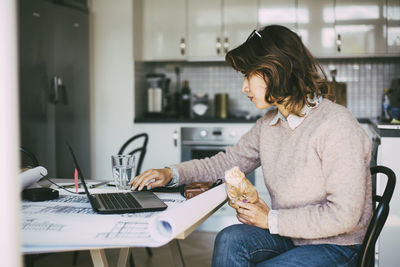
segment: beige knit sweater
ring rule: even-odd
[[[186,184],[196,181],[213,181],[224,176],[224,171],[238,165],[243,172],[248,173],[261,165],[266,186],[271,196],[271,208],[278,211],[278,231],[281,236],[291,237],[296,245],[329,243],[330,244],[349,245],[362,243],[368,223],[372,215],[371,186],[371,178],[369,168],[371,149],[370,140],[357,121],[346,108],[324,99],[321,104],[312,110],[298,127],[293,130],[289,128],[287,122],[281,121],[274,125],[269,124],[276,114],[277,110],[268,111],[264,117],[259,119],[250,131],[244,135],[236,145],[210,158],[185,162],[173,166],[179,171],[179,184]]]

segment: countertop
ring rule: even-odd
[[[384,122],[380,121],[379,118],[369,118],[369,122],[377,134],[381,137],[400,137],[400,124],[396,123]]]
[[[163,117],[141,117],[135,118],[134,122],[137,123],[250,123],[257,122],[255,121],[261,117],[259,116],[257,117],[253,117],[249,119],[236,117],[229,117],[225,119],[215,118],[215,117],[193,118],[183,118]],[[366,118],[358,118],[359,123],[371,123],[372,119]]]
[[[213,117],[195,118],[178,118],[158,117],[150,118],[138,117],[140,118],[135,118],[134,122],[137,123],[254,123],[259,117],[253,117],[249,119],[244,118],[230,117],[223,119]]]
[[[164,117],[139,117],[134,120],[135,123],[190,123],[254,123],[259,117],[253,117],[249,119],[242,117],[230,117],[223,119],[212,117],[186,118]],[[400,137],[400,124],[395,124],[385,123],[381,122],[378,118],[357,118],[358,122],[364,124],[370,124],[377,133],[382,137]],[[387,129],[391,127],[394,129]]]

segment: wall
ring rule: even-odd
[[[93,0],[89,2],[90,16],[90,43],[91,53],[90,58],[91,80],[91,137],[92,179],[111,179],[111,155],[116,154],[122,144],[130,137],[133,130],[133,124],[134,112],[133,108],[134,98],[133,93],[134,81],[133,74],[134,70],[133,59],[133,5],[131,0],[119,0],[117,5],[114,1],[104,0]]]
[[[15,1],[10,0],[0,1],[0,30],[1,34],[0,51],[0,124],[0,145],[1,149],[0,160],[0,167],[2,175],[2,183],[3,189],[0,195],[0,200],[2,204],[2,219],[0,222],[0,252],[1,266],[22,266],[21,248],[20,223],[20,183],[18,174],[19,170],[19,154],[18,150],[19,142],[18,90],[18,60],[17,49],[18,45],[17,40],[17,6]]]
[[[340,82],[345,82],[347,86],[347,108],[357,117],[375,117],[380,115],[381,107],[380,107],[383,88],[389,88],[391,79],[396,78],[400,78],[400,57],[394,58],[365,58],[343,59],[321,59],[320,61],[329,79],[331,79],[330,70],[337,69],[337,75],[336,80]],[[145,79],[145,74],[151,72],[156,72],[165,73],[171,80],[170,90],[174,91],[176,87],[176,78],[174,69],[175,65],[181,68],[181,81],[188,80],[193,93],[208,93],[211,101],[215,93],[229,93],[230,101],[230,110],[241,110],[248,111],[254,114],[259,113],[252,104],[240,91],[243,75],[234,71],[223,62],[196,63],[192,62],[178,63],[141,63],[137,62],[135,75],[136,79],[136,96],[140,96],[145,97],[146,84]],[[139,110],[145,109],[145,102],[137,103]]]

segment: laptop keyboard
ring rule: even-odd
[[[133,208],[142,208],[142,207],[136,199],[129,193],[109,193],[105,194],[98,194],[97,196],[101,201],[104,206],[108,209],[117,210]]]

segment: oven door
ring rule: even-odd
[[[219,153],[220,152],[224,152],[226,146],[220,145],[182,145],[181,156],[181,160],[184,161],[188,161],[194,159],[202,159],[207,157],[211,157]]]

